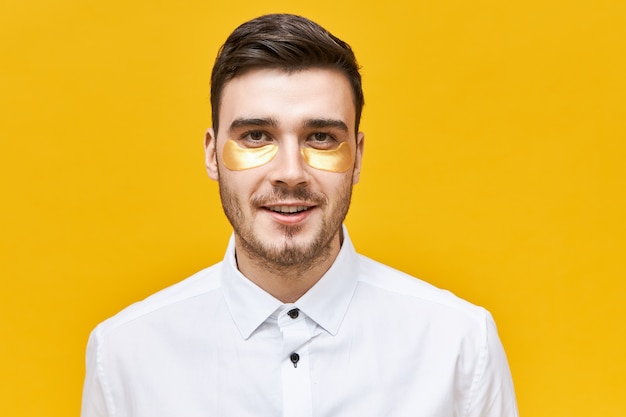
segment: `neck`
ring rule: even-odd
[[[236,235],[236,255],[238,268],[244,276],[277,299],[284,303],[292,303],[296,301],[318,282],[332,265],[338,254],[341,246],[341,229],[323,249],[313,258],[300,260],[292,265],[285,265],[279,264],[253,254],[246,250],[245,246],[239,243]]]

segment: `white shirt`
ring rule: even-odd
[[[493,320],[488,312],[433,286],[357,254],[344,229],[344,241],[337,259],[321,280],[294,304],[283,304],[245,278],[236,267],[234,242],[232,238],[223,261],[126,309],[98,326],[91,334],[87,350],[87,370],[83,394],[82,417],[243,417],[250,416],[319,417],[344,416],[367,417],[516,417],[518,413],[509,369]]]

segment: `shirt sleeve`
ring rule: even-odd
[[[86,373],[83,390],[81,413],[81,417],[114,417],[107,411],[106,398],[101,377],[102,373],[101,365],[99,359],[99,354],[98,327],[90,335],[87,347],[86,358]]]
[[[497,332],[495,323],[491,315],[487,312],[485,323],[485,329],[483,343],[474,378],[470,398],[465,415],[469,417],[519,417],[512,379],[505,353]]]

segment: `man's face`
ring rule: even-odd
[[[328,69],[311,69],[290,73],[275,69],[258,69],[249,71],[229,81],[223,89],[219,114],[219,132],[208,131],[206,144],[207,166],[210,177],[219,181],[220,193],[224,210],[234,229],[238,251],[242,249],[252,258],[275,267],[306,266],[339,249],[339,232],[349,206],[352,187],[359,179],[363,147],[363,133],[355,133],[355,108],[349,81],[341,72]],[[239,150],[277,147],[277,151],[271,159],[251,167],[236,167],[224,162],[225,145],[227,141]],[[312,166],[303,159],[303,149],[322,150],[322,161],[344,141],[350,150],[349,170],[330,162],[330,170]],[[227,163],[231,154],[226,146]]]

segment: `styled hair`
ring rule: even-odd
[[[276,68],[290,73],[313,68],[324,68],[340,70],[347,77],[352,88],[356,114],[356,131],[358,131],[364,100],[360,72],[354,53],[348,44],[333,35],[315,22],[300,16],[288,14],[268,14],[244,23],[234,30],[219,51],[212,71],[211,84],[211,99],[213,127],[217,135],[219,120],[219,110],[223,89],[228,81],[250,69],[265,68]]]

